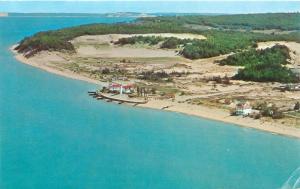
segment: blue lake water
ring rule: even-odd
[[[93,100],[87,94],[87,90],[96,89],[94,85],[57,76],[17,62],[8,48],[24,37],[39,31],[59,28],[81,24],[100,22],[107,23],[127,21],[132,21],[128,18],[108,18],[102,17],[70,18],[9,17],[0,19],[0,189],[28,189],[37,188],[50,189],[63,188],[94,189],[98,188],[139,189],[194,189],[278,189],[288,178],[292,171],[300,166],[300,140],[244,128],[224,123],[173,113],[117,105]]]

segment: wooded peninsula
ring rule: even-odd
[[[268,13],[264,14],[206,15],[182,15],[147,17],[137,18],[134,22],[111,24],[90,24],[50,31],[40,32],[25,38],[13,49],[18,53],[17,58],[23,62],[65,76],[95,82],[110,83],[100,92],[113,93],[116,97],[125,98],[123,93],[128,93],[123,102],[148,102],[140,106],[181,112],[239,124],[246,126],[268,130],[275,125],[286,126],[299,127],[300,111],[299,113],[300,88],[300,13]],[[242,121],[233,117],[223,118],[227,115],[243,115],[247,117]],[[277,127],[270,130],[281,134],[287,131],[278,131]]]

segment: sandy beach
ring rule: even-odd
[[[156,109],[177,112],[209,119],[214,120],[235,124],[241,126],[260,130],[276,134],[300,138],[300,129],[293,127],[289,127],[284,125],[284,124],[272,121],[255,120],[251,118],[246,118],[234,116],[230,116],[228,110],[213,107],[209,107],[201,105],[196,105],[184,103],[179,103],[181,98],[179,95],[177,101],[173,101],[169,99],[164,100],[160,100],[152,99],[146,104],[139,105],[139,107]],[[88,82],[100,85],[107,85],[107,83],[98,81],[78,74],[71,71],[65,70],[59,70],[55,68],[48,66],[44,64],[40,64],[33,59],[35,58],[26,58],[21,54],[15,52],[12,46],[11,50],[15,53],[15,58],[20,62],[43,70],[51,73],[70,78]]]
[[[260,120],[255,120],[248,117],[230,116],[228,111],[221,109],[203,106],[199,105],[195,105],[180,103],[173,102],[161,100],[154,100],[150,101],[146,104],[138,105],[142,107],[157,109],[162,109],[162,107],[169,107],[163,110],[187,114],[213,120],[221,121],[222,122],[231,123],[239,126],[251,128],[260,130],[270,132],[274,134],[283,135],[287,136],[300,138],[300,129],[295,128],[291,127],[287,127],[281,124],[269,122],[263,122]]]
[[[95,80],[89,78],[72,72],[67,70],[59,70],[42,64],[38,64],[38,63],[29,59],[13,50],[14,49],[16,45],[15,45],[9,49],[14,52],[15,56],[15,57],[19,62],[35,67],[50,73],[62,76],[69,78],[83,81],[100,85],[105,85],[106,83]]]

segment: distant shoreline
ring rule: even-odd
[[[78,18],[79,17],[85,18],[86,17],[93,17],[100,18],[104,17],[111,18],[125,18],[123,17],[130,18],[136,18],[151,17],[155,17],[157,16],[153,14],[143,13],[123,12],[117,13],[25,13],[13,12],[9,12],[11,13],[0,13],[0,17],[1,15],[2,14],[5,16],[8,16],[8,14],[11,14],[11,16],[16,17],[72,17],[70,18],[74,17]]]
[[[8,17],[8,13],[0,13],[0,17]]]
[[[245,118],[234,116],[229,116],[229,112],[223,109],[209,107],[201,105],[196,105],[174,102],[169,101],[171,100],[152,100],[145,104],[141,104],[136,107],[149,108],[158,110],[162,110],[162,107],[168,107],[163,110],[170,111],[195,116],[207,119],[229,123],[244,127],[251,128],[275,134],[281,135],[298,138],[300,139],[300,130],[296,128],[291,127],[287,127],[277,123],[267,122],[263,122],[259,120],[255,120],[251,118]],[[15,45],[9,49],[15,54],[15,58],[20,62],[43,70],[54,74],[69,78],[83,81],[100,85],[104,86],[108,83],[98,81],[69,71],[63,70],[59,70],[44,65],[40,65],[29,58],[24,58],[23,54],[17,53],[14,49]]]

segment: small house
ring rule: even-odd
[[[118,83],[111,83],[108,87],[109,91],[115,93],[117,93],[115,92],[122,94],[129,94],[133,92],[134,90],[134,85],[132,84],[123,85]]]
[[[237,104],[235,110],[235,115],[240,115],[247,116],[251,114],[252,112],[252,107],[251,107],[249,102],[241,102]]]
[[[121,88],[120,93],[123,94],[121,93],[130,94],[134,92],[134,85],[132,84],[128,84],[126,85],[122,85]]]
[[[108,87],[109,91],[112,92],[120,92],[121,84],[115,83],[111,83]]]

